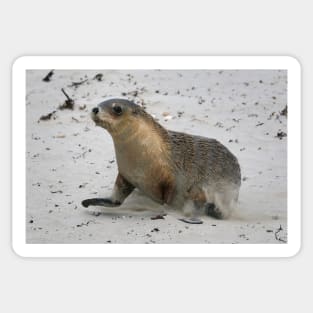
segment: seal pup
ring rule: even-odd
[[[110,133],[114,144],[118,169],[118,173],[111,197],[107,198],[93,198],[82,201],[83,207],[94,206],[102,206],[111,207],[121,205],[126,198],[135,188],[141,190],[144,194],[160,204],[169,206],[176,209],[181,209],[184,215],[183,221],[196,224],[202,222],[198,217],[203,210],[206,214],[219,219],[223,219],[229,217],[238,200],[239,191],[241,183],[241,173],[239,164],[236,157],[223,145],[214,139],[168,130],[155,121],[144,109],[133,102],[125,99],[114,98],[101,103],[96,107],[92,109],[91,116],[96,125],[105,129]]]

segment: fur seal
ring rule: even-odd
[[[82,201],[84,208],[91,205],[104,206],[119,206],[132,191],[136,188],[155,201],[183,211],[185,217],[183,221],[191,223],[202,223],[197,217],[201,211],[218,219],[228,218],[237,203],[241,181],[241,172],[237,158],[223,145],[214,139],[168,130],[155,121],[143,108],[128,100],[116,98],[102,102],[96,107],[92,109],[91,116],[96,125],[106,129],[112,137],[114,144],[118,168],[118,172],[111,198],[95,198]]]

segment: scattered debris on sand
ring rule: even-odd
[[[137,97],[139,93],[138,90],[133,90],[135,91],[126,92],[122,92],[121,95],[125,97],[126,96],[128,96]]]
[[[251,243],[282,244],[288,242],[286,169],[287,133],[287,113],[286,82],[287,72],[278,77],[278,71],[182,71],[183,75],[177,71],[83,70],[48,70],[27,70],[26,98],[27,122],[27,206],[26,227],[27,243],[78,243],[115,244],[124,243],[153,244],[189,243],[204,244],[226,243],[242,244]],[[242,183],[238,215],[226,220],[218,220],[199,212],[199,219],[183,218],[181,211],[169,210],[147,198],[136,189],[119,208],[96,208],[85,210],[80,204],[82,199],[107,196],[114,185],[118,166],[111,139],[106,132],[95,126],[89,115],[90,110],[104,99],[122,96],[145,108],[157,120],[168,129],[216,139],[227,146],[238,158],[242,168]]]
[[[280,115],[287,117],[288,111],[288,109],[287,104],[284,109],[280,112]]]
[[[278,139],[282,140],[282,138],[287,137],[287,134],[286,133],[282,131],[278,131],[276,136],[274,137],[280,138]]]
[[[287,240],[286,240],[279,235],[283,230],[282,226],[280,224],[280,226],[275,232],[275,239],[281,242],[286,243],[287,243]]]

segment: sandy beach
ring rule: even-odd
[[[282,244],[287,241],[287,116],[284,110],[287,104],[287,71],[259,70],[221,70],[209,71],[177,70],[173,71],[161,70],[88,71],[56,70],[48,81],[42,81],[50,70],[27,70],[26,110],[27,114],[27,179],[26,184],[27,192],[26,207],[27,243],[102,243],[106,244],[127,243],[245,243],[267,243]],[[200,225],[189,225],[178,220],[182,217],[181,212],[169,211],[136,191],[118,208],[83,208],[80,203],[83,199],[110,195],[117,172],[113,143],[109,133],[95,126],[89,115],[91,109],[107,97],[126,97],[144,106],[165,128],[217,139],[231,150],[238,158],[243,173],[238,208],[228,220],[217,220],[207,216],[201,217],[204,223]],[[62,87],[74,102],[74,109],[60,109],[67,97],[61,92]],[[151,219],[161,213],[165,213],[164,219]]]

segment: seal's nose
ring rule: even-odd
[[[95,114],[97,114],[99,111],[100,110],[96,107],[92,109],[92,112]]]

